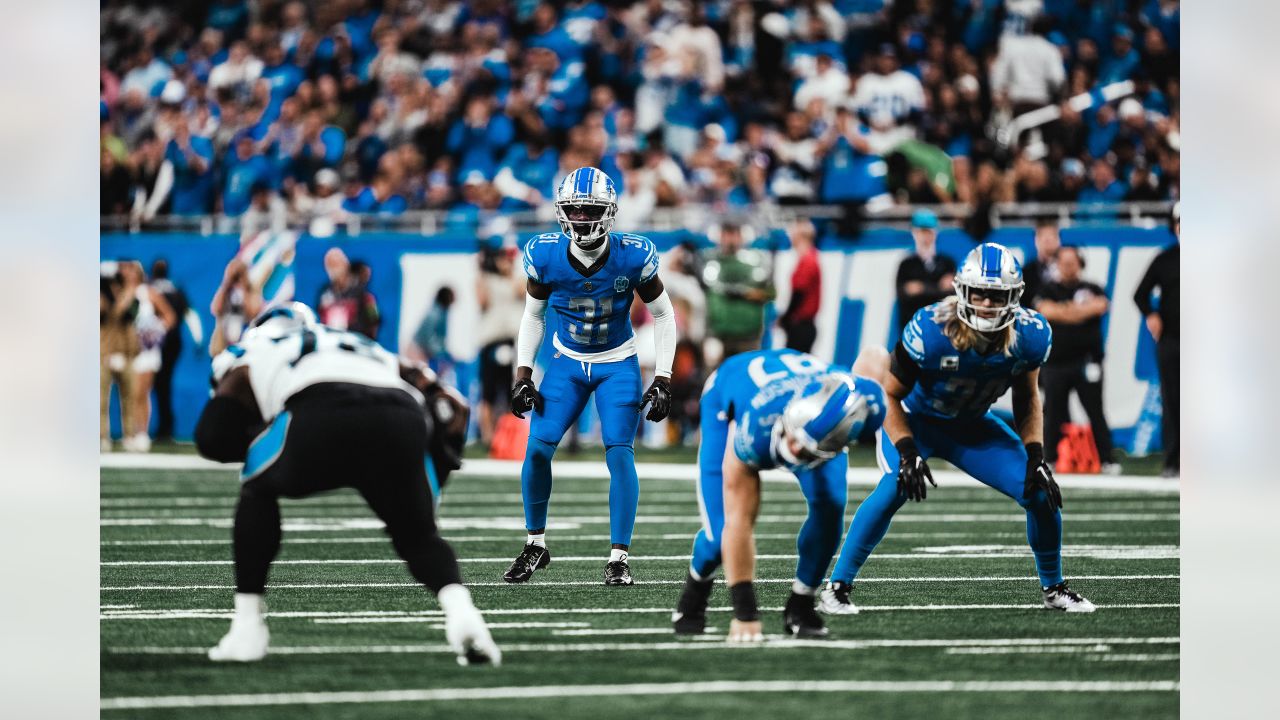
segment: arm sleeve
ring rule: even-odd
[[[671,377],[677,335],[674,308],[665,289],[657,298],[645,304],[655,320],[655,373],[660,376]]]
[[[174,167],[172,162],[166,160],[160,167],[153,191],[144,208],[144,219],[150,219],[154,217],[167,198],[173,186],[174,180]]]
[[[526,294],[525,307],[517,340],[517,367],[532,367],[538,350],[542,343],[545,332],[545,312],[548,301],[544,299],[538,299]]]

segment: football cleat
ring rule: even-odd
[[[551,559],[548,549],[544,547],[528,543],[502,576],[507,583],[522,583],[528,581],[536,570],[547,567],[550,563]]]
[[[814,600],[813,596],[797,594],[793,592],[788,599],[783,611],[784,627],[784,633],[800,638],[817,638],[826,637],[829,632],[818,615],[814,606]]]
[[[706,610],[709,598],[713,588],[713,580],[697,580],[692,575],[688,575],[676,609],[672,614],[672,621],[676,635],[694,635],[701,634],[705,631],[706,623]]]
[[[818,609],[823,613],[830,615],[854,615],[859,613],[859,609],[853,604],[850,598],[850,593],[852,588],[850,584],[836,581],[828,583],[826,587],[820,592]]]
[[[607,562],[604,571],[604,584],[610,586],[629,586],[633,584],[633,579],[629,571],[629,564],[624,560]]]
[[[1071,590],[1065,581],[1042,589],[1045,608],[1059,610],[1067,612],[1092,612],[1096,610],[1096,606],[1079,594]]]
[[[230,630],[217,645],[208,651],[209,659],[216,662],[250,662],[262,660],[268,652],[269,634],[265,621],[261,618],[245,618],[238,615],[233,618]]]

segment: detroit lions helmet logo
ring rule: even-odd
[[[614,282],[614,289],[616,293],[625,293],[629,287],[629,281],[627,277],[623,276],[618,276]]]

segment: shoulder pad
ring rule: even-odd
[[[1035,367],[1045,363],[1052,348],[1052,329],[1047,320],[1038,311],[1020,307],[1016,312],[1014,325],[1015,331],[1013,354],[1023,361]]]
[[[659,263],[659,258],[657,249],[653,242],[646,237],[628,233],[621,233],[620,237],[623,247],[629,249],[636,257],[636,261],[640,268],[639,281],[642,284],[650,280],[657,274]]]
[[[523,264],[526,276],[536,282],[545,282],[543,278],[545,274],[547,255],[546,248],[550,245],[557,245],[561,236],[557,233],[544,233],[530,239],[525,245],[523,257]]]
[[[936,332],[936,324],[933,320],[931,307],[926,307],[917,311],[903,329],[900,340],[910,357],[923,367],[929,354],[930,344],[927,340],[928,335]]]

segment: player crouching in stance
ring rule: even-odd
[[[927,483],[935,485],[925,459],[934,456],[944,458],[972,477],[1010,497],[1026,510],[1028,540],[1034,555],[1046,608],[1075,612],[1093,612],[1094,605],[1067,587],[1061,571],[1061,494],[1043,454],[1043,416],[1037,384],[1039,369],[1051,349],[1051,330],[1041,314],[1018,305],[1023,286],[1020,264],[1005,247],[987,242],[970,252],[955,279],[956,296],[919,310],[904,330],[882,381],[889,400],[886,418],[877,443],[879,465],[884,474],[878,486],[857,508],[828,587],[822,593],[821,610],[833,614],[857,613],[849,598],[851,585],[871,552],[885,535],[894,514],[907,500],[924,501]],[[989,411],[990,406],[1012,386],[1016,433]]]
[[[463,400],[438,382],[429,369],[407,365],[365,337],[317,325],[313,312],[300,302],[268,307],[254,320],[239,344],[228,348],[213,361],[214,394],[198,421],[194,439],[201,456],[222,462],[243,461],[240,496],[234,516],[233,545],[236,584],[235,611],[229,633],[208,654],[214,661],[253,661],[263,659],[268,649],[264,596],[268,571],[281,543],[280,497],[300,498],[341,487],[355,488],[386,526],[391,542],[415,579],[435,593],[445,614],[446,637],[461,664],[501,661],[501,655],[461,579],[454,551],[437,532],[433,507],[450,470],[457,468],[469,412]]]
[[[704,631],[714,572],[723,560],[734,611],[728,638],[731,642],[759,641],[763,638],[754,588],[755,552],[753,531],[760,504],[760,470],[779,467],[792,470],[808,504],[808,515],[797,537],[798,560],[795,582],[783,613],[785,633],[802,637],[822,637],[828,633],[814,609],[814,596],[839,545],[847,493],[848,445],[878,429],[884,418],[884,396],[879,384],[863,375],[876,351],[883,358],[886,351],[879,349],[858,358],[852,372],[793,350],[756,351],[729,357],[707,381],[701,400],[698,501],[704,527],[695,537],[689,574],[672,619],[676,634],[699,634]]]
[[[668,416],[671,402],[670,379],[676,341],[675,314],[658,274],[658,253],[652,242],[642,236],[610,232],[617,209],[617,195],[611,178],[597,168],[583,167],[568,174],[557,188],[555,206],[562,232],[534,236],[524,248],[524,266],[527,277],[526,306],[517,341],[517,378],[511,394],[512,411],[519,417],[532,410],[531,428],[522,473],[522,492],[528,536],[525,546],[503,576],[508,583],[522,583],[551,562],[545,534],[552,483],[551,462],[561,438],[580,415],[589,397],[594,393],[610,479],[609,497],[611,549],[604,571],[605,585],[632,585],[628,555],[638,504],[639,484],[634,464],[633,443],[643,406],[652,403],[646,419],[657,422]],[[656,377],[641,401],[641,380],[629,310],[637,292],[655,318]],[[544,314],[548,305],[555,309],[558,325],[551,339],[555,349],[539,388],[532,381],[533,363],[546,331]]]

